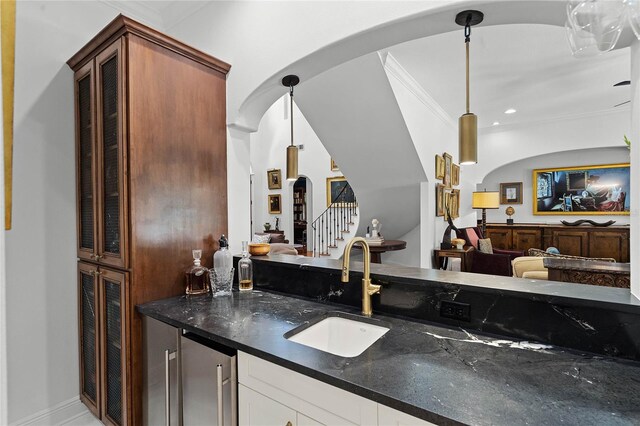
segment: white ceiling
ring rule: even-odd
[[[144,21],[162,31],[165,31],[196,12],[211,2],[210,1],[196,0],[174,0],[170,1],[166,0],[100,0],[104,3],[131,17]]]
[[[616,83],[630,78],[630,51],[626,48],[587,58],[576,58],[571,55],[564,28],[546,25],[515,24],[472,28],[470,70],[471,76],[471,111],[478,115],[478,127],[490,127],[495,120],[502,125],[533,122],[610,110],[615,105],[630,99],[630,86],[612,87]],[[465,110],[465,53],[463,29],[457,31],[415,40],[387,49],[397,60],[455,121]],[[509,115],[503,113],[509,108],[515,108],[517,113]],[[628,104],[617,108],[628,108]]]

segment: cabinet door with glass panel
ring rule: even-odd
[[[99,325],[100,317],[98,313],[99,306],[98,275],[98,266],[89,263],[78,262],[78,287],[79,333],[80,365],[80,398],[96,417],[100,417],[101,388],[100,383],[100,356]]]
[[[126,102],[124,98],[125,92],[124,70],[123,39],[119,39],[95,57],[96,91],[96,106],[97,126],[96,130],[97,172],[97,222],[99,247],[96,260],[102,263],[121,268],[128,268],[127,213],[127,171],[125,129],[126,127],[124,110]]]
[[[105,424],[121,425],[130,423],[128,418],[130,414],[126,395],[128,375],[126,358],[127,354],[127,342],[125,330],[127,329],[128,282],[127,278],[129,274],[101,267],[98,273],[99,303],[100,321],[102,325],[100,330],[101,356],[101,405],[102,419]]]

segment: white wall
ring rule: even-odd
[[[500,183],[513,182],[523,182],[523,204],[509,204],[517,211],[513,217],[515,223],[550,223],[557,224],[561,220],[575,221],[581,219],[589,219],[602,222],[615,219],[617,225],[630,224],[630,216],[622,215],[603,215],[593,216],[563,215],[533,215],[533,190],[532,173],[534,169],[558,167],[565,167],[621,163],[628,163],[630,159],[630,152],[621,141],[618,147],[606,148],[598,148],[561,152],[534,157],[510,163],[495,170],[485,177],[482,183],[478,185],[478,190],[499,191]],[[498,210],[487,210],[487,222],[505,223],[507,217],[504,212],[507,206],[502,204]],[[634,194],[628,194],[633,198]]]
[[[250,155],[253,178],[253,232],[263,232],[263,223],[270,222],[274,230],[276,216],[280,218],[280,229],[285,231],[286,236],[293,244],[293,214],[292,210],[293,182],[286,181],[286,149],[290,142],[289,94],[287,94],[273,104],[263,117],[258,131],[251,135]],[[307,219],[309,224],[327,208],[326,199],[326,177],[343,176],[341,171],[331,171],[329,154],[297,106],[294,100],[294,144],[304,144],[304,149],[299,151],[299,175],[307,178],[307,188],[308,194]],[[267,171],[274,168],[281,170],[283,180],[281,189],[268,190]],[[282,194],[282,213],[277,215],[268,213],[267,194]],[[312,234],[308,232],[310,248]]]
[[[103,2],[43,2],[18,2],[17,11],[14,150],[13,228],[6,233],[6,266],[8,393],[8,421],[13,422],[78,396],[77,310],[75,172],[73,92],[73,73],[65,63],[75,52],[117,15],[118,11]]]

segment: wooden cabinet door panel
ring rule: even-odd
[[[100,406],[101,390],[100,385],[100,367],[99,322],[100,318],[98,314],[99,300],[99,293],[97,283],[97,267],[88,263],[78,262],[78,293],[79,327],[80,389],[80,398],[96,416],[100,418]]]
[[[629,242],[627,233],[619,232],[594,231],[590,233],[589,242],[589,257],[608,257],[616,259],[617,262],[629,262]]]
[[[530,248],[542,248],[542,233],[540,230],[532,229],[513,229],[513,249],[520,250],[526,251]]]
[[[127,404],[128,374],[126,329],[128,329],[127,324],[128,286],[127,273],[120,272],[100,267],[99,276],[101,328],[100,339],[101,343],[102,391],[102,419],[106,424],[121,425],[130,424],[128,417],[129,411]]]
[[[507,250],[512,249],[512,229],[496,228],[487,228],[485,238],[491,238],[492,248],[505,249]]]
[[[123,268],[128,267],[127,196],[127,170],[124,115],[125,93],[123,80],[124,58],[122,54],[122,39],[118,39],[97,56],[95,61],[96,79],[97,142],[98,164],[98,228],[100,244],[98,252],[100,262],[112,266]]]
[[[99,247],[99,242],[97,229],[96,163],[95,140],[96,131],[95,114],[95,86],[93,61],[92,60],[74,74],[74,91],[76,123],[76,162],[77,228],[78,239],[77,246],[77,255],[80,259],[93,260]]]
[[[553,244],[560,252],[562,254],[578,256],[588,256],[588,232],[582,231],[552,231],[552,240]]]

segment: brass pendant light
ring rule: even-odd
[[[298,171],[298,146],[294,145],[293,118],[293,87],[299,83],[299,77],[295,75],[287,75],[282,80],[282,86],[289,87],[290,101],[290,124],[291,144],[287,147],[286,176],[287,180],[291,181],[295,181],[299,178]]]
[[[471,27],[482,22],[484,16],[482,12],[473,10],[467,10],[457,14],[455,21],[458,25],[464,26],[466,53],[466,113],[459,118],[459,152],[460,164],[465,165],[477,163],[477,116],[470,112],[469,89],[469,45],[470,41]]]

